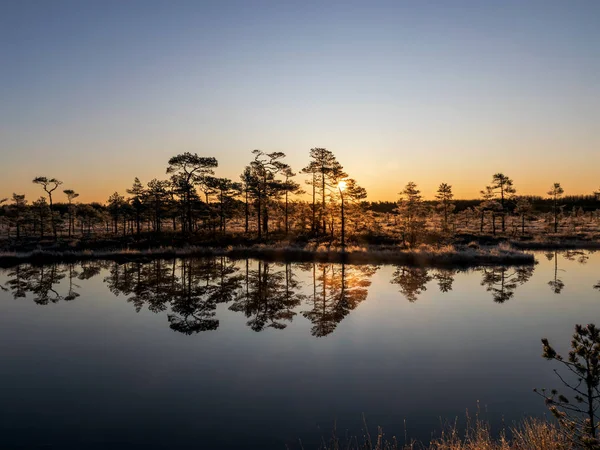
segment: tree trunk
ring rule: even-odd
[[[188,232],[191,233],[192,229],[192,218],[191,197],[191,192],[192,191],[188,190],[187,195],[187,210]]]
[[[285,198],[285,234],[287,235],[289,231],[288,220],[288,193],[286,189]]]
[[[588,408],[588,417],[590,421],[590,432],[591,436],[595,442],[596,435],[595,410],[594,406],[595,404],[595,400],[594,391],[592,390],[593,382],[589,374],[586,381],[587,387],[587,394],[588,400],[587,398]],[[589,372],[589,362],[588,364],[588,374]]]
[[[341,241],[342,249],[346,248],[345,247],[345,223],[344,204],[344,200],[342,195],[341,200]],[[344,267],[342,264],[342,268]]]
[[[246,187],[245,194],[245,233],[248,233],[249,229],[249,214],[248,195],[248,190]]]
[[[316,180],[315,174],[313,171],[312,190],[312,222],[311,231],[314,233],[316,229],[316,184],[315,186]]]
[[[504,234],[505,230],[505,211],[506,213],[505,207],[504,194],[504,190],[502,190],[501,195],[501,202],[502,208],[501,223],[502,231]]]
[[[323,232],[325,235],[326,231],[326,226],[325,207],[326,203],[325,202],[325,171],[323,170],[321,176],[322,174],[322,212],[321,210],[322,218]]]
[[[265,234],[265,237],[268,237],[268,231],[269,233],[268,226],[268,214],[267,201],[264,202],[263,221],[263,230]]]
[[[555,197],[554,204],[554,232],[557,233],[558,225],[558,219],[557,208],[556,199]]]
[[[57,236],[57,231],[54,217],[53,210],[53,203],[52,196],[49,192],[49,202],[50,210],[51,224],[53,232],[54,237],[56,240]]]
[[[257,197],[257,221],[258,239],[260,240],[262,236],[261,212],[262,206],[260,193]]]
[[[220,230],[224,235],[225,233],[225,226],[224,207],[224,202],[223,193],[221,190],[220,199]]]
[[[68,237],[70,238],[72,234],[71,225],[71,217],[72,215],[71,204],[69,201],[68,208]]]

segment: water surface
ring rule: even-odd
[[[260,261],[231,261],[225,258],[166,260],[124,263],[106,262],[43,266],[24,265],[0,271],[0,432],[2,448],[118,449],[215,448],[299,448],[299,438],[307,449],[329,436],[335,420],[339,434],[360,434],[363,413],[371,426],[382,425],[388,436],[407,433],[410,438],[424,440],[440,429],[440,423],[480,408],[496,429],[528,415],[543,415],[543,401],[532,393],[532,388],[560,386],[552,374],[553,364],[542,359],[540,338],[547,337],[565,352],[575,323],[600,322],[600,254],[572,252],[538,253],[536,267],[490,267],[466,270],[364,265],[267,263]]]

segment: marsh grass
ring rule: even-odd
[[[467,424],[464,431],[460,431],[457,422],[445,428],[439,436],[431,439],[429,443],[413,442],[406,442],[406,437],[399,439],[395,436],[387,437],[382,428],[377,428],[377,434],[373,436],[368,432],[368,428],[364,420],[363,436],[359,437],[346,437],[341,439],[337,437],[335,427],[330,440],[323,440],[317,450],[575,450],[576,448],[555,424],[545,419],[533,418],[527,418],[509,429],[510,439],[503,430],[495,436],[489,424],[478,417],[472,418],[467,415]],[[304,448],[300,443],[300,448]]]
[[[143,250],[137,249],[91,250],[72,251],[36,250],[29,252],[8,252],[0,253],[0,266],[7,267],[26,262],[40,263],[85,261],[96,259],[129,261],[138,259],[224,256],[234,259],[255,258],[269,261],[346,263],[359,264],[398,264],[418,266],[470,266],[493,265],[528,265],[536,263],[533,255],[513,248],[508,244],[502,243],[493,247],[454,246],[450,245],[436,247],[425,244],[413,249],[407,250],[396,247],[332,247],[321,245],[308,245],[303,247],[258,245],[220,248],[191,246],[179,248],[175,247],[160,247]]]

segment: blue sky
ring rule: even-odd
[[[498,170],[512,177],[519,192],[543,194],[555,180],[563,183],[566,193],[587,193],[600,186],[597,169],[600,162],[600,1],[426,1],[360,2],[150,1],[23,1],[4,1],[0,6],[0,146],[3,170],[0,198],[18,192],[39,195],[29,181],[36,175],[56,176],[82,194],[82,200],[104,200],[115,190],[124,191],[136,175],[144,181],[163,177],[168,158],[185,150],[219,159],[218,175],[236,178],[251,157],[250,150],[285,151],[294,170],[307,165],[309,148],[321,145],[333,151],[349,173],[368,189],[371,199],[394,199],[405,183],[414,180],[429,197],[441,182],[451,183],[459,197],[475,197]]]

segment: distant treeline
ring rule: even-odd
[[[600,208],[600,198],[596,195],[580,195],[578,196],[565,196],[561,198],[560,205],[569,210],[582,208],[585,212],[594,211]],[[365,201],[363,206],[367,209],[379,213],[387,213],[394,214],[399,203],[391,201],[375,201],[373,202]],[[530,201],[534,210],[543,213],[549,213],[553,211],[553,200],[550,198],[544,198],[540,196],[518,196],[524,198]],[[454,213],[461,212],[470,208],[477,208],[481,203],[481,199],[454,199],[453,203],[455,206]],[[424,200],[423,203],[432,207],[436,205],[438,201],[432,200]]]

